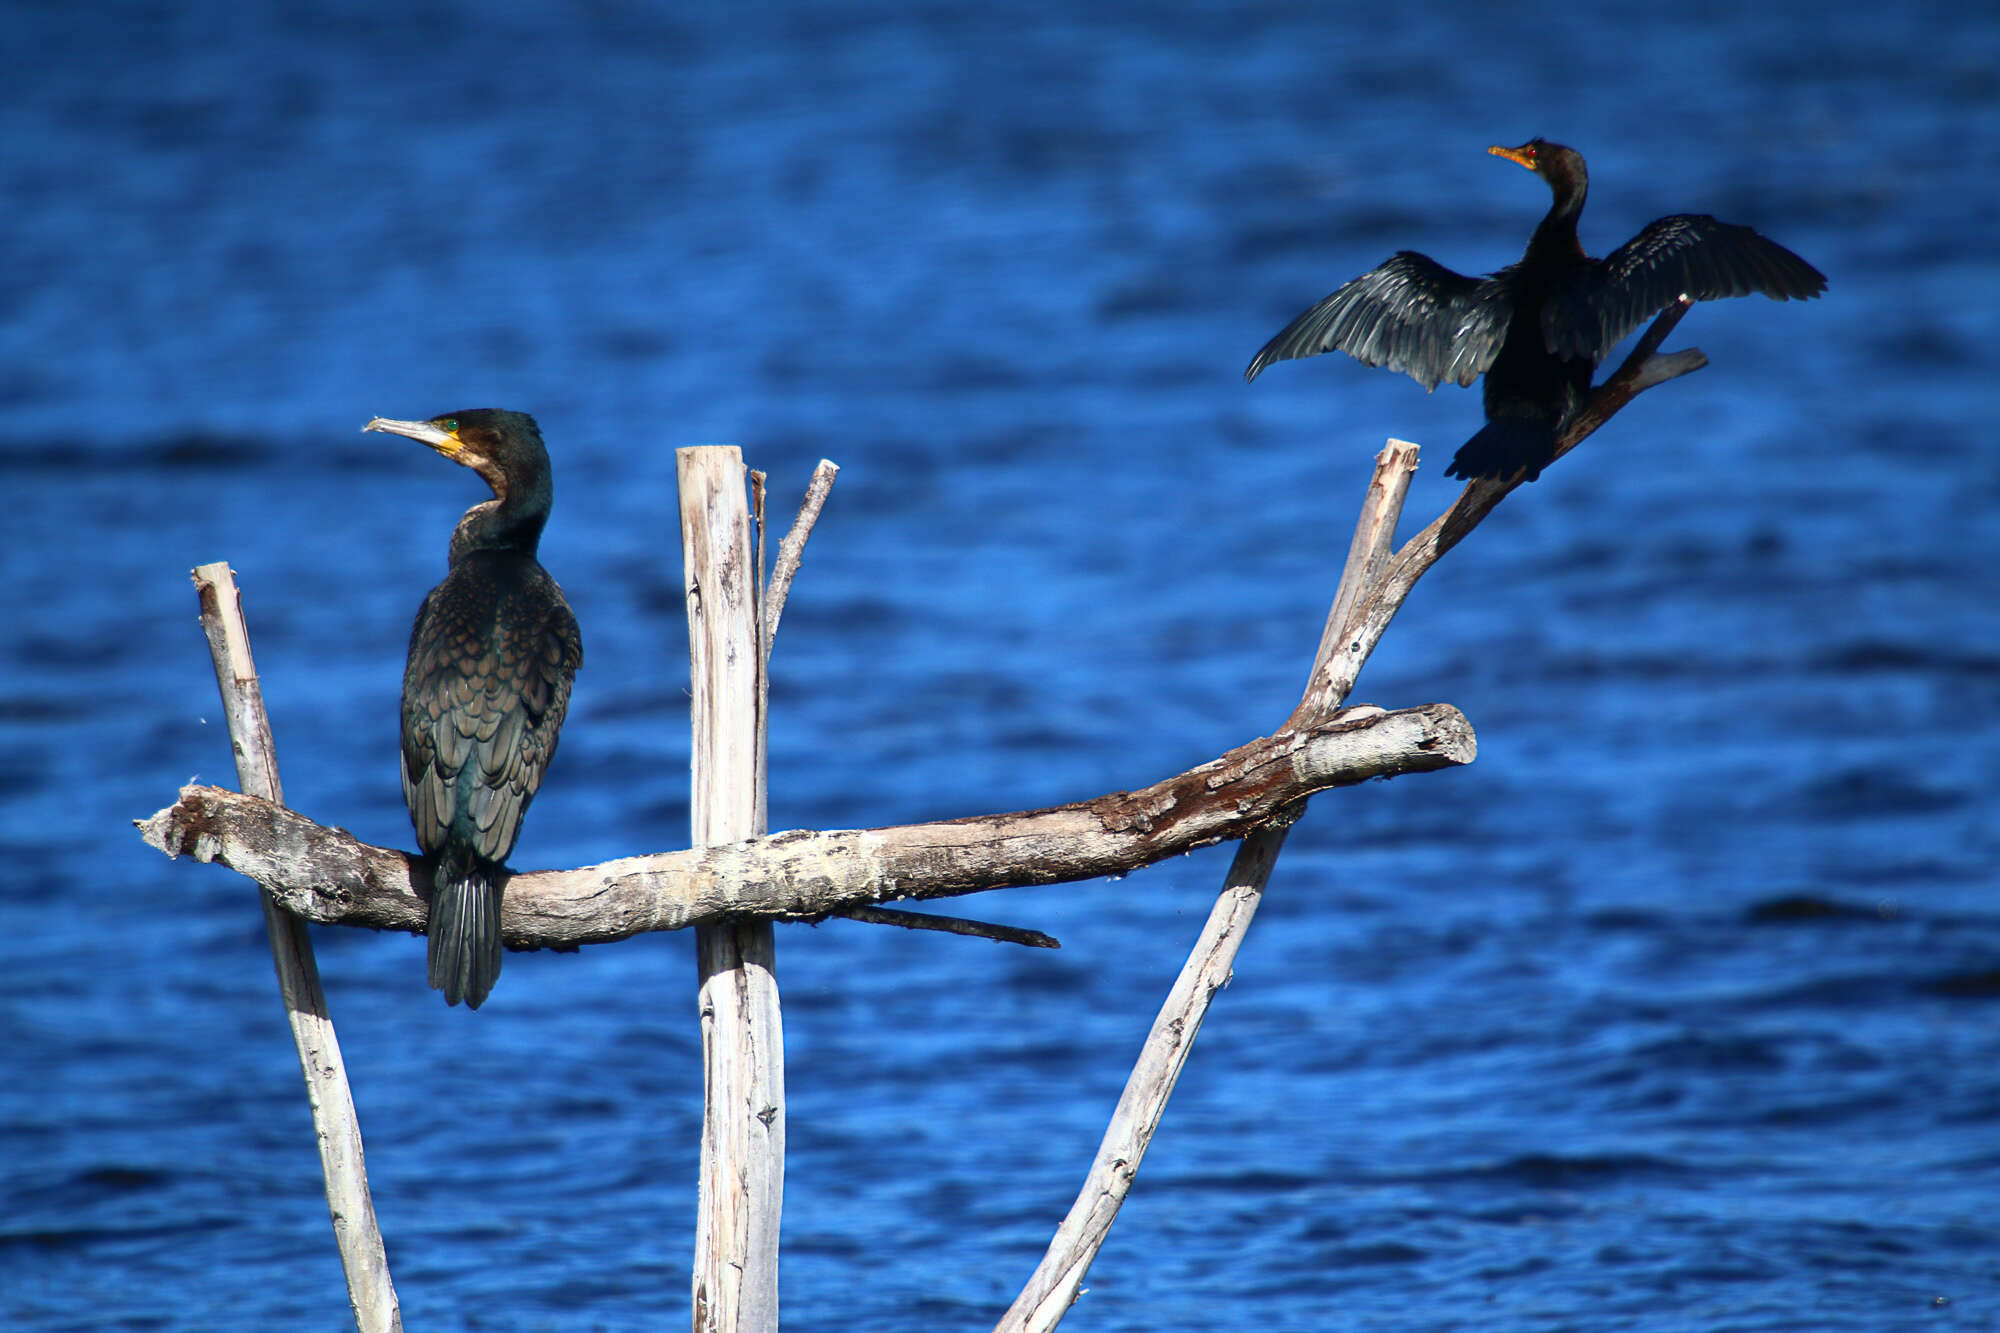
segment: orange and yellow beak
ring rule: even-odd
[[[447,458],[455,458],[464,447],[453,422],[445,421],[413,421],[379,418],[373,418],[363,427],[364,432],[373,431],[398,434],[420,441]]]
[[[1532,171],[1538,170],[1538,152],[1533,142],[1516,147],[1490,146],[1488,150],[1489,154],[1506,159]]]

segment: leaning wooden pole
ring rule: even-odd
[[[1080,1194],[1030,1281],[997,1325],[994,1333],[1048,1333],[1065,1315],[1127,1192],[1212,994],[1223,982],[1289,830],[1305,803],[1300,800],[1245,837],[1208,924],[1155,1023]],[[1471,481],[1454,505],[1398,550],[1392,540],[1419,454],[1415,445],[1392,439],[1379,456],[1306,690],[1284,730],[1313,726],[1336,716],[1374,647],[1419,578],[1520,484],[1522,479]],[[1617,371],[1602,384],[1557,440],[1557,459],[1573,449],[1639,393],[1708,364],[1697,348],[1661,356],[1659,347],[1692,305],[1685,295],[1659,315]]]
[[[1306,806],[1300,799],[1243,838],[1208,920],[1150,1030],[1079,1195],[1057,1231],[1035,1272],[995,1327],[995,1333],[1050,1333],[1068,1312],[1131,1187],[1214,995],[1229,981],[1235,959],[1291,827]],[[1309,681],[1349,635],[1357,611],[1382,575],[1418,456],[1417,446],[1392,439],[1379,455]]]
[[[327,1008],[305,922],[281,909],[267,889],[260,893],[278,981],[303,1072],[321,1158],[329,1209],[359,1333],[401,1333],[400,1313],[367,1183],[362,1140],[341,1052]],[[193,570],[203,628],[209,641],[242,791],[280,805],[283,800],[273,741],[232,572],[225,562],[203,565]]]
[[[776,982],[774,931],[770,921],[728,921],[696,928],[705,1094],[692,1307],[695,1333],[775,1333],[777,1326],[777,1262],[785,1138],[782,1023]],[[759,807],[757,750],[760,632],[744,463],[735,445],[683,448],[677,453],[692,686],[692,841],[697,847],[754,837]]]

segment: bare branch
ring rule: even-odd
[[[1314,716],[1339,705],[1416,582],[1446,552],[1459,542],[1523,481],[1479,480],[1469,483],[1451,508],[1397,550],[1368,598],[1351,619],[1351,632],[1316,674],[1294,717]],[[1691,306],[1685,297],[1659,315],[1617,371],[1603,383],[1558,440],[1555,458],[1566,455],[1644,390],[1703,367],[1708,362],[1696,348],[1658,358],[1654,353]]]
[[[996,1333],[1046,1333],[1063,1319],[1136,1176],[1138,1168],[1215,990],[1226,978],[1293,821],[1304,811],[1303,799],[1245,838],[1210,918],[1149,1034],[1079,1196],[1032,1277],[996,1328]],[[1417,446],[1391,439],[1378,458],[1304,696],[1285,726],[1299,729],[1342,705],[1376,644],[1422,573],[1522,482],[1471,482],[1454,506],[1391,558],[1395,529],[1417,461]],[[1556,457],[1570,451],[1640,391],[1707,363],[1697,350],[1660,358],[1654,353],[1691,304],[1684,298],[1661,314],[1617,372],[1604,383],[1558,442]]]
[[[995,1333],[1043,1333],[1054,1328],[1077,1298],[1083,1280],[1127,1196],[1214,994],[1229,981],[1234,959],[1289,828],[1289,819],[1266,824],[1243,840],[1200,937],[1159,1012],[1111,1120],[1084,1187],[1050,1243],[1044,1259],[995,1329]]]
[[[1308,689],[1286,724],[1288,728],[1306,725],[1314,718],[1329,716],[1343,703],[1367,654],[1353,655],[1355,637],[1370,605],[1375,601],[1394,543],[1394,536],[1420,456],[1417,444],[1391,439],[1379,454],[1357,521],[1349,552],[1308,681]],[[1345,673],[1330,677],[1318,691],[1312,688],[1338,657],[1346,668]]]
[[[751,834],[768,832],[768,748],[770,637],[772,624],[763,614],[767,595],[766,552],[767,523],[766,504],[766,473],[754,469],[749,471],[751,490],[751,518],[755,535],[752,587],[752,606],[755,619],[754,679],[755,701],[754,732],[754,781],[755,799]]]
[[[1151,787],[1049,809],[861,831],[789,831],[743,842],[628,858],[576,870],[513,874],[503,906],[503,937],[514,948],[569,948],[741,914],[801,919],[895,899],[943,897],[1017,885],[1066,882],[1122,873],[1195,848],[1242,836],[1303,796],[1335,786],[1472,762],[1477,747],[1470,726],[1457,709],[1436,704],[1397,712],[1349,713],[1310,730],[1262,738]],[[421,864],[407,853],[372,846],[271,803],[212,787],[189,786],[174,805],[138,824],[147,842],[167,853],[222,863],[269,886],[286,908],[315,921],[420,932],[431,885]]]
[[[764,633],[766,644],[774,640],[791,584],[802,562],[803,550],[837,476],[840,467],[829,460],[822,459],[816,467],[792,529],[780,543],[776,561],[764,600]]]
[[[401,1333],[400,1312],[367,1182],[362,1139],[341,1051],[327,1007],[305,922],[283,910],[268,890],[260,894],[279,985],[302,1070],[318,1142],[329,1209],[359,1333]],[[272,737],[233,574],[226,563],[211,563],[192,572],[244,792],[282,807],[283,800]]]
[[[1290,829],[1306,808],[1303,796],[1285,806],[1242,840],[1211,915],[1151,1028],[1079,1194],[1030,1279],[996,1328],[996,1333],[1048,1333],[1068,1311],[1130,1188],[1214,995],[1226,981]],[[1374,597],[1420,453],[1414,444],[1392,440],[1379,452],[1309,681],[1315,680],[1353,635],[1358,610]],[[1308,726],[1312,717],[1304,701],[1286,727]],[[1326,707],[1336,706],[1347,691],[1344,685]]]
[[[1391,439],[1377,456],[1375,470],[1366,493],[1343,572],[1314,663],[1314,673],[1329,660],[1361,601],[1374,589],[1393,546],[1394,536],[1420,456],[1417,444]]]
[[[1614,374],[1601,383],[1558,440],[1555,455],[1558,460],[1595,432],[1639,393],[1674,378],[1702,369],[1709,363],[1703,353],[1693,347],[1664,357],[1655,354],[1692,307],[1692,299],[1683,296],[1659,314]]]

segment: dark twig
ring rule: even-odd
[[[861,922],[963,935],[1039,948],[1057,949],[1061,947],[1056,938],[1040,931],[966,919],[877,907],[851,907],[833,915]]]

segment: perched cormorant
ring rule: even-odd
[[[1520,261],[1482,279],[1460,275],[1415,252],[1403,251],[1322,299],[1268,342],[1245,370],[1249,381],[1273,362],[1340,349],[1361,362],[1406,373],[1430,390],[1446,380],[1468,387],[1483,373],[1486,426],[1458,451],[1446,476],[1505,479],[1521,469],[1532,482],[1553,456],[1556,438],[1589,396],[1594,370],[1617,343],[1684,294],[1700,301],[1760,292],[1777,300],[1811,298],[1825,290],[1825,277],[1796,255],[1750,229],[1700,214],[1660,217],[1600,261],[1586,256],[1575,231],[1589,183],[1584,159],[1571,148],[1538,138],[1518,147],[1487,150],[1538,173],[1555,195]]]
[[[548,456],[534,418],[519,412],[477,408],[418,422],[373,418],[364,429],[410,436],[481,475],[495,496],[467,510],[451,536],[447,577],[428,593],[415,619],[404,679],[401,710],[401,781],[420,849],[431,861],[434,887],[428,927],[428,984],[442,991],[448,1004],[478,1007],[490,992],[501,969],[500,909],[508,856],[557,744],[582,651],[578,625],[560,589],[535,558],[554,495]]]

